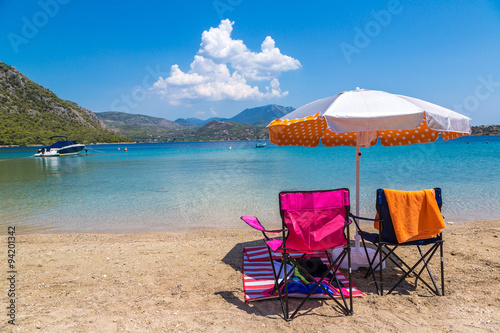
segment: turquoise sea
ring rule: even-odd
[[[278,193],[282,190],[310,190],[348,187],[351,191],[352,212],[355,208],[355,148],[347,147],[279,147],[268,143],[266,148],[255,149],[255,141],[98,145],[88,146],[88,153],[75,156],[44,158],[30,157],[37,151],[36,147],[0,148],[0,227],[15,226],[18,232],[123,232],[185,230],[200,228],[234,228],[245,227],[239,217],[243,215],[256,215],[265,225],[279,226]],[[389,188],[407,190],[441,187],[443,192],[443,214],[447,221],[461,222],[477,219],[500,219],[500,136],[475,136],[445,142],[440,139],[436,143],[397,147],[384,147],[379,145],[362,150],[360,183],[361,187],[360,214],[369,217],[374,216],[376,188]]]

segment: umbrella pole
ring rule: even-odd
[[[353,248],[351,245],[351,267],[354,271],[361,267],[369,267],[369,263],[366,257],[365,252],[360,249],[360,243],[361,237],[358,233],[357,227],[355,230],[355,236],[354,234],[355,245]],[[356,148],[356,216],[359,216],[360,204],[360,161],[362,153],[360,152],[360,148],[358,145]],[[338,257],[341,253],[342,248],[337,248],[332,251],[333,257]],[[348,268],[347,260],[344,259],[340,265],[341,268],[346,269]],[[369,247],[367,250],[371,250]]]
[[[356,216],[359,216],[360,204],[360,161],[362,153],[360,152],[360,148],[358,145],[356,148]],[[355,229],[355,233],[354,237],[355,243],[355,247],[354,251],[356,252],[360,252],[360,236],[357,229]]]
[[[363,252],[360,247],[360,243],[361,237],[358,232],[356,227],[354,236],[355,244],[354,248],[351,248],[351,266],[354,271],[361,267],[371,267],[369,262],[374,261],[374,265],[378,264],[378,259],[373,260],[376,252],[373,248],[367,248]],[[360,206],[360,162],[362,154],[358,145],[356,148],[356,216],[359,216]],[[346,268],[346,263],[342,262],[341,268]],[[385,267],[385,262],[382,263],[382,269],[386,268]],[[335,254],[335,249],[333,253]]]

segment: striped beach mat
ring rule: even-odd
[[[267,247],[263,246],[257,247],[247,247],[243,249],[243,284],[245,297],[245,301],[248,302],[259,300],[278,298],[278,294],[271,295],[270,292],[274,286],[274,277]],[[336,274],[339,281],[343,286],[342,291],[345,296],[349,295],[348,280],[339,269]],[[328,260],[324,252],[309,253],[307,257],[320,257],[325,264],[328,264]],[[352,296],[357,297],[366,296],[352,283]],[[330,298],[325,294],[320,292],[312,294],[311,298]],[[307,294],[299,293],[289,293],[290,297],[304,298]],[[281,259],[281,253],[272,253],[273,260]],[[341,297],[339,289],[334,289],[334,297]],[[290,255],[297,258],[301,256],[300,253]]]

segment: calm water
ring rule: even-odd
[[[243,227],[240,215],[257,215],[266,225],[279,225],[277,196],[280,190],[305,190],[350,187],[354,212],[355,192],[355,148],[345,147],[325,148],[279,147],[269,144],[263,149],[255,149],[255,141],[242,142],[174,143],[88,146],[88,155],[53,158],[33,158],[36,148],[0,148],[0,228],[13,225],[21,232],[123,232]],[[500,136],[484,137],[468,137],[446,142],[399,147],[383,147],[379,145],[362,150],[361,171],[361,215],[373,217],[376,188],[390,188],[406,190],[439,187],[443,189],[443,213],[447,221],[465,221],[475,219],[500,219]]]

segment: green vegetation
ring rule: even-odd
[[[112,128],[122,135],[129,137],[132,140],[136,142],[163,142],[180,141],[180,138],[190,134],[195,130],[186,128],[180,130],[164,129],[159,129],[152,126],[145,126],[138,124],[133,125],[117,125]]]
[[[185,119],[179,119],[174,122],[161,118],[116,112],[104,112],[96,114],[106,125],[117,132],[130,138],[138,142],[162,142],[185,141],[242,140],[256,140],[269,138],[268,131],[266,127],[273,118],[271,117],[277,117],[288,111],[293,111],[293,108],[273,105],[263,106],[263,107],[245,110],[238,115],[232,118],[248,118],[248,112],[249,110],[258,114],[265,119],[256,122],[252,125],[247,125],[229,120],[214,120],[202,126],[197,126],[194,122],[204,123],[203,121],[195,118]],[[491,126],[472,126],[472,135],[500,135],[500,125],[493,125]]]
[[[270,122],[287,114],[295,110],[295,108],[291,107],[287,107],[271,104],[273,105],[269,105],[247,109],[246,109],[230,119],[229,120],[237,123],[250,125],[263,127],[267,126]]]
[[[165,119],[141,115],[116,112],[103,112],[96,114],[99,119],[103,121],[106,125],[119,133],[128,137],[138,142],[168,142],[191,141],[255,140],[258,139],[268,139],[268,128],[242,124],[231,121],[226,121],[214,120],[202,126],[196,126],[186,120],[173,122]]]
[[[59,98],[49,90],[35,83],[20,73],[14,68],[0,62],[0,145],[45,145],[51,143],[49,137],[57,135],[64,135],[81,143],[106,142],[119,142],[130,141],[130,139],[105,128],[100,120],[90,111],[83,108],[72,102],[63,100]]]
[[[128,137],[137,142],[165,142],[174,141],[176,137],[181,137],[192,133],[194,129],[185,127],[182,125],[175,122],[160,118],[137,114],[131,114],[119,112],[102,112],[95,114],[106,126],[123,135]]]
[[[183,142],[206,141],[246,140],[268,139],[269,137],[267,128],[239,124],[231,121],[219,121],[215,120],[197,129],[190,128],[176,129],[165,129],[159,130],[138,125],[117,126],[116,129],[121,133],[127,133],[127,136],[138,142]]]
[[[64,135],[81,143],[103,143],[132,141],[143,142],[204,141],[227,140],[252,140],[269,138],[266,126],[272,120],[294,110],[293,108],[274,105],[269,105],[245,110],[229,120],[214,120],[200,127],[185,119],[180,119],[174,122],[161,118],[116,112],[105,112],[96,114],[69,101],[62,100],[49,90],[35,83],[12,67],[0,62],[0,145],[46,145],[52,143],[49,139],[51,136]],[[500,135],[500,125],[472,126],[472,135]]]
[[[480,126],[472,126],[472,135],[500,135],[500,125],[490,125],[488,126],[482,125]]]
[[[241,124],[231,121],[222,121],[214,120],[200,128],[191,134],[186,135],[177,139],[177,141],[214,141],[237,140],[261,140],[269,138],[268,130],[265,128]]]

